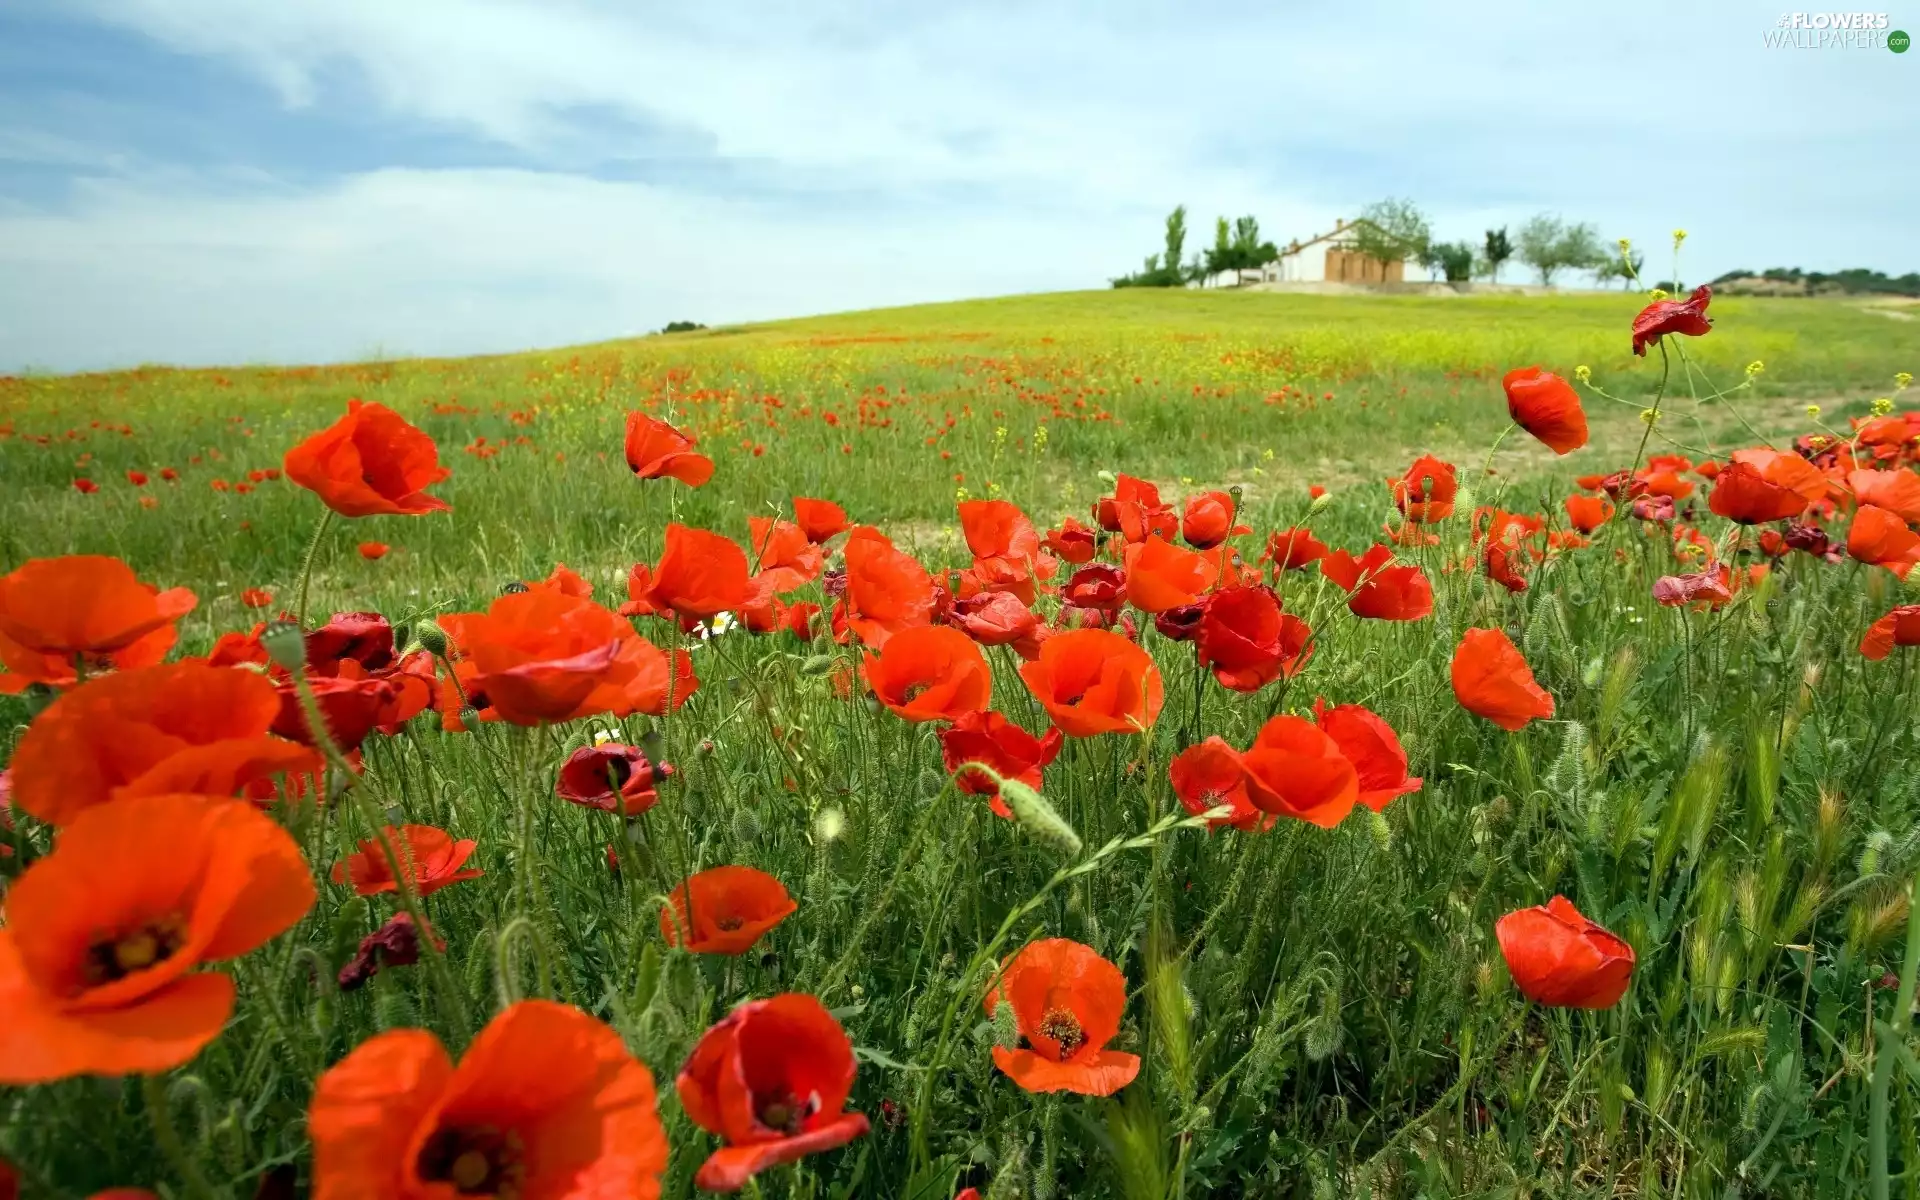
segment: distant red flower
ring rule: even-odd
[[[1408,521],[1417,524],[1437,523],[1452,515],[1457,488],[1455,467],[1430,455],[1425,455],[1415,461],[1401,478],[1388,481],[1395,505]]]
[[[1276,679],[1299,671],[1309,655],[1310,628],[1302,618],[1283,612],[1278,598],[1268,586],[1229,587],[1211,595],[1198,625],[1195,642],[1199,665],[1210,670],[1221,685],[1239,693],[1253,693]]]
[[[747,555],[736,542],[717,533],[673,523],[668,525],[663,552],[656,566],[650,569],[644,563],[633,566],[628,583],[629,601],[619,608],[623,615],[675,614],[686,619],[706,618],[741,607],[750,597]]]
[[[1327,494],[1327,489],[1319,484],[1309,485],[1308,491],[1311,500],[1316,500]]]
[[[1861,640],[1858,650],[1869,660],[1877,661],[1885,659],[1894,648],[1920,645],[1920,605],[1904,605],[1893,609],[1873,623]]]
[[[1496,922],[1496,935],[1516,985],[1526,997],[1545,1006],[1589,1009],[1611,1009],[1625,994],[1636,962],[1632,946],[1582,915],[1565,897],[1555,896],[1547,905],[1511,912]]]
[[[1578,395],[1565,379],[1534,366],[1510,370],[1502,380],[1511,419],[1560,456],[1586,445],[1588,438],[1587,420]]]
[[[1898,577],[1904,580],[1920,560],[1920,539],[1898,515],[1870,504],[1862,504],[1856,512],[1849,529],[1847,549],[1849,555],[1860,562],[1887,567]]]
[[[373,515],[417,515],[447,510],[449,505],[424,490],[452,474],[440,465],[433,439],[381,404],[351,399],[345,416],[327,429],[313,435],[287,452],[283,463],[287,479],[315,493],[339,515],[352,518]]]
[[[1141,1066],[1138,1056],[1105,1048],[1118,1033],[1128,993],[1123,973],[1090,947],[1068,939],[1054,938],[1030,943],[1008,962],[986,997],[985,1006],[990,1017],[1001,1002],[1012,1004],[1016,1027],[1024,1044],[1021,1048],[993,1047],[992,1056],[996,1066],[1024,1090],[1034,1093],[1068,1092],[1107,1097],[1134,1080]]]
[[[1667,300],[1655,301],[1641,310],[1632,323],[1632,349],[1635,356],[1645,356],[1647,346],[1657,342],[1663,336],[1670,333],[1701,337],[1711,331],[1711,320],[1704,315],[1711,298],[1711,288],[1701,284],[1685,301]]]
[[[981,645],[990,646],[1012,644],[1031,636],[1040,623],[1040,617],[1011,592],[993,591],[954,601],[949,620]]]
[[[913,722],[956,719],[963,714],[987,708],[991,698],[991,673],[979,648],[963,632],[947,626],[925,626],[903,630],[893,635],[878,652],[866,655],[862,673],[878,698],[896,715]]]
[[[1215,735],[1180,752],[1170,763],[1170,782],[1176,795],[1188,811],[1197,816],[1223,805],[1230,807],[1232,813],[1209,822],[1214,826],[1225,824],[1237,829],[1248,830],[1269,828],[1278,820],[1277,815],[1256,808],[1249,797],[1247,774],[1241,754],[1222,738]]]
[[[1066,518],[1059,529],[1049,531],[1044,538],[1044,546],[1061,559],[1071,564],[1080,565],[1090,562],[1097,552],[1096,532],[1074,518]]]
[[[1182,549],[1163,539],[1156,533],[1139,542],[1128,545],[1124,554],[1127,600],[1144,612],[1155,613],[1194,602],[1212,587],[1219,574],[1218,566],[1206,555]]]
[[[1272,562],[1276,572],[1302,569],[1325,556],[1330,551],[1306,527],[1294,527],[1275,531],[1269,535],[1265,557]]]
[[[657,785],[675,773],[673,767],[666,763],[653,764],[641,748],[614,742],[607,742],[581,747],[572,752],[559,769],[556,785],[556,796],[572,803],[632,817],[647,811],[658,802]]]
[[[126,475],[127,482],[135,487],[144,487],[149,482],[149,478],[145,472],[134,470],[127,470]]]
[[[1537,684],[1525,660],[1503,630],[1472,628],[1466,631],[1452,658],[1450,672],[1455,697],[1463,708],[1510,731],[1518,731],[1532,720],[1552,718],[1555,709],[1552,697]]]
[[[82,477],[74,480],[72,485],[75,490],[83,494],[94,494],[98,492],[99,488],[97,483],[90,479]]]
[[[483,873],[476,869],[462,869],[477,847],[476,840],[455,838],[435,826],[410,824],[401,827],[385,826],[385,834],[397,859],[389,858],[378,837],[358,842],[359,851],[334,865],[330,876],[336,884],[350,883],[357,894],[365,896],[398,891],[402,875],[411,881],[418,894],[423,897],[454,883],[481,877]]]
[[[880,648],[890,636],[904,629],[929,624],[935,596],[931,576],[916,559],[900,550],[876,530],[863,526],[854,530],[844,548],[847,626],[868,646]]]
[[[515,1002],[491,1020],[467,1048],[457,1067],[431,1031],[395,1028],[366,1040],[318,1078],[305,1125],[314,1143],[312,1200],[422,1199],[467,1196],[565,1197],[657,1197],[669,1157],[651,1075],[611,1027],[574,1007],[539,999]]]
[[[1059,729],[1050,728],[1038,738],[996,711],[979,710],[962,714],[940,734],[943,763],[948,773],[957,772],[966,762],[982,762],[1004,778],[1018,781],[1036,790],[1041,789],[1043,768],[1055,760],[1064,741]],[[962,791],[989,797],[991,810],[998,816],[1010,819],[1014,816],[1001,797],[997,783],[982,771],[961,771],[955,782]]]
[[[777,878],[747,866],[720,866],[697,872],[671,894],[672,915],[663,910],[659,919],[661,934],[669,945],[679,946],[683,929],[688,933],[687,948],[693,953],[737,956],[746,952],[763,936],[797,910],[797,905]],[[690,917],[688,901],[689,889],[692,897]]]
[[[249,588],[242,591],[239,596],[240,603],[245,607],[254,608],[264,608],[273,603],[273,592],[260,588]]]
[[[1318,561],[1322,574],[1349,593],[1348,608],[1357,616],[1382,620],[1407,621],[1423,619],[1431,614],[1433,606],[1432,588],[1423,570],[1418,565],[1394,565],[1391,547],[1377,543],[1357,559],[1343,549],[1330,552]]]
[[[1181,528],[1183,538],[1192,547],[1203,550],[1212,548],[1230,537],[1250,533],[1250,529],[1233,523],[1239,505],[1230,493],[1223,491],[1209,491],[1196,494],[1188,499],[1183,516]]]
[[[712,459],[693,450],[694,440],[671,425],[636,410],[627,414],[625,441],[625,457],[630,470],[641,479],[673,478],[691,487],[699,487],[710,479],[715,469]]]
[[[1731,462],[1715,479],[1708,505],[1714,513],[1743,524],[1757,524],[1795,517],[1827,495],[1827,480],[1820,470],[1798,455],[1759,449],[1735,451]]]
[[[675,1081],[682,1106],[694,1123],[725,1141],[698,1169],[694,1185],[708,1191],[736,1192],[761,1171],[844,1145],[869,1131],[866,1116],[844,1110],[857,1070],[851,1042],[838,1022],[814,996],[790,993],[742,1004],[704,1033]]]
[[[1353,704],[1327,706],[1323,700],[1315,699],[1315,720],[1322,732],[1332,739],[1356,770],[1358,785],[1357,801],[1377,813],[1398,796],[1416,793],[1423,785],[1421,777],[1409,777],[1407,756],[1395,732],[1387,722],[1364,706]]]
[[[1137,733],[1151,727],[1164,702],[1163,680],[1150,655],[1125,637],[1104,629],[1078,629],[1056,634],[1041,645],[1037,658],[1020,666],[1021,678],[1061,731],[1070,736],[1086,737],[1108,732]]]
[[[794,497],[795,522],[801,527],[809,541],[816,544],[824,542],[847,528],[849,524],[847,515],[841,506],[830,501],[803,497]]]
[[[379,560],[389,554],[390,548],[386,543],[373,541],[359,543],[358,552],[362,558],[369,561]]]
[[[1906,469],[1892,470],[1852,470],[1846,478],[1859,503],[1884,509],[1909,522],[1920,522],[1920,473]]]
[[[179,478],[179,474],[174,468],[163,468],[159,473],[162,480],[168,482],[177,482]]]
[[[1583,534],[1591,534],[1613,517],[1616,510],[1612,502],[1598,497],[1574,495],[1566,498],[1564,504],[1571,524]]]
[[[1312,722],[1300,717],[1283,715],[1267,720],[1242,758],[1247,777],[1249,801],[1260,811],[1293,817],[1324,828],[1332,828],[1347,816],[1359,799],[1358,771],[1335,740]]]

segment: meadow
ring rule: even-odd
[[[0,840],[0,1194],[83,1197],[120,1187],[171,1197],[688,1196],[700,1186],[771,1197],[1586,1196],[1920,1196],[1920,1075],[1911,1017],[1920,962],[1920,728],[1915,724],[1920,414],[1905,387],[1920,356],[1920,323],[1838,301],[1713,298],[1709,333],[1677,316],[1636,356],[1633,325],[1648,296],[1332,297],[1126,290],[919,306],[496,357],[0,378],[0,740],[14,816]],[[350,457],[325,435],[358,401],[370,418]],[[63,556],[112,556],[159,598],[99,565],[33,566]]]

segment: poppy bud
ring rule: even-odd
[[[305,664],[306,650],[304,634],[296,622],[281,620],[270,623],[262,633],[260,639],[262,645],[275,665],[290,672],[299,670]]]
[[[993,1044],[1010,1051],[1018,1049],[1020,1045],[1020,1035],[1017,1016],[1011,1003],[996,1005],[992,1020]]]
[[[824,676],[832,670],[835,660],[831,654],[817,654],[809,657],[804,661],[800,669],[802,674],[810,676]]]
[[[743,807],[736,810],[732,822],[732,832],[735,840],[744,843],[756,841],[763,833],[763,826],[756,813],[751,808]]]
[[[423,618],[413,630],[414,638],[425,651],[438,658],[444,658],[448,650],[448,639],[443,629],[430,618]]]
[[[1032,832],[1035,837],[1053,847],[1066,857],[1078,856],[1082,848],[1082,838],[1037,790],[1018,780],[1002,778],[999,783],[1001,796],[1018,821]]]
[[[1323,492],[1313,498],[1309,506],[1308,512],[1309,516],[1315,515],[1322,511],[1333,503],[1333,495],[1328,492]]]

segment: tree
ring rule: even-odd
[[[1639,277],[1645,261],[1644,253],[1637,250],[1628,250],[1609,256],[1594,268],[1596,281],[1601,283],[1616,279],[1620,281],[1623,290],[1630,288]]]
[[[1474,252],[1472,247],[1465,242],[1435,243],[1430,249],[1427,256],[1430,269],[1438,270],[1447,282],[1464,282],[1470,279],[1474,264]]]
[[[1497,230],[1490,229],[1485,232],[1482,263],[1485,273],[1491,282],[1497,283],[1500,267],[1513,255],[1513,247],[1508,235],[1507,230],[1504,226]]]
[[[1368,206],[1356,222],[1354,248],[1357,253],[1381,263],[1382,267],[1396,260],[1426,261],[1432,233],[1426,217],[1411,200],[1389,197]]]
[[[1181,269],[1181,258],[1186,236],[1186,207],[1182,205],[1176,207],[1165,220],[1165,254],[1147,256],[1142,272],[1114,278],[1110,282],[1114,288],[1137,287],[1179,287],[1190,277]]]
[[[1597,269],[1609,260],[1592,224],[1567,225],[1557,215],[1538,214],[1522,226],[1518,238],[1519,257],[1537,271],[1543,285],[1551,285],[1555,273],[1563,269]]]
[[[1186,234],[1186,219],[1187,211],[1184,205],[1179,205],[1166,217],[1165,230],[1165,247],[1162,259],[1168,268],[1177,271],[1182,259]]]

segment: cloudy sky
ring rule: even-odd
[[[660,3],[638,0],[0,0],[0,367],[67,370],[147,362],[238,363],[504,350],[628,335],[680,318],[716,323],[951,298],[1100,286],[1157,247],[1163,213],[1184,201],[1203,227],[1217,214],[1254,213],[1275,240],[1308,235],[1386,194],[1413,197],[1448,239],[1549,210],[1652,245],[1687,227],[1689,279],[1740,266],[1920,268],[1914,138],[1920,124],[1920,52],[1767,49],[1780,9],[1739,0],[1565,4],[1348,0],[1336,4],[1075,0]]]

